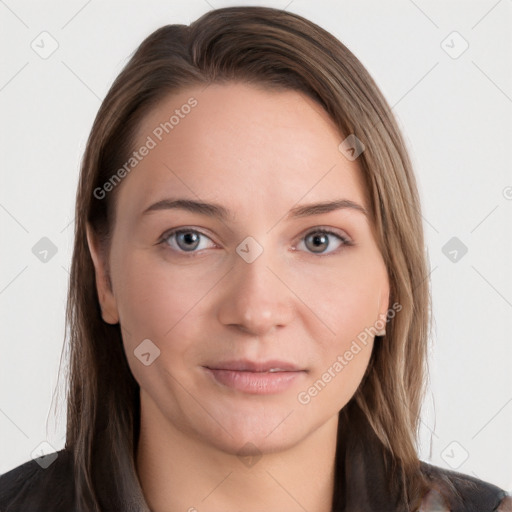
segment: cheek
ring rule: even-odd
[[[368,365],[373,347],[373,336],[382,326],[375,327],[379,312],[379,300],[382,287],[387,286],[385,266],[378,258],[360,258],[347,260],[347,265],[339,266],[328,274],[318,272],[315,291],[308,296],[308,305],[329,329],[323,329],[323,336],[317,336],[317,356],[316,363],[306,387],[301,390],[303,394],[297,398],[300,403],[314,409],[341,409],[351,398],[359,385]]]
[[[194,321],[194,315],[200,311],[200,302],[219,278],[204,266],[196,266],[194,270],[182,265],[173,265],[163,260],[156,259],[146,252],[141,251],[124,258],[117,267],[117,283],[116,298],[127,352],[132,352],[145,339],[151,339],[157,346],[164,357],[181,354],[187,350],[190,339],[201,339],[205,335],[199,333],[201,323]]]
[[[326,322],[329,326],[336,340],[342,344],[348,340],[356,337],[367,328],[373,326],[378,318],[379,294],[378,289],[371,286],[366,287],[359,281],[352,284],[345,280],[336,291],[330,289],[324,294],[322,301],[324,305]]]
[[[300,390],[296,398],[301,408],[301,412],[306,415],[316,417],[328,417],[338,413],[352,398],[360,384],[368,364],[374,342],[370,341],[365,344],[359,343],[358,346],[349,344],[346,351],[339,350],[334,351],[321,367],[319,366],[317,371],[313,372],[310,379]]]
[[[132,257],[126,258],[120,266],[118,275],[122,283],[117,289],[116,297],[122,330],[124,348],[130,369],[136,381],[158,403],[175,402],[180,392],[180,387],[176,382],[187,382],[189,369],[194,361],[194,345],[190,340],[201,339],[201,335],[195,330],[200,328],[199,322],[194,321],[194,306],[212,285],[205,281],[201,287],[194,284],[203,281],[186,279],[184,275],[167,263],[164,267],[153,259],[151,261],[142,253],[137,256],[136,252]],[[149,357],[143,355],[149,353]]]
[[[324,330],[327,334],[317,338],[316,360],[307,383],[301,390],[302,394],[297,395],[298,402],[313,414],[333,413],[345,406],[355,393],[367,368],[373,347],[373,338],[375,331],[370,330],[375,324],[378,313],[378,295],[370,279],[345,276],[347,279],[341,279],[339,285],[326,287],[318,302],[322,309],[320,315],[331,332]]]
[[[315,315],[320,319],[328,329],[322,329],[323,336],[330,340],[328,345],[340,348],[346,342],[355,337],[366,328],[373,326],[379,317],[379,302],[382,290],[387,286],[386,271],[383,263],[379,259],[366,257],[363,253],[346,258],[341,264],[327,268],[318,269],[313,276],[307,274],[302,276],[302,284],[296,286],[301,287],[308,306]]]

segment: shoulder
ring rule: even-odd
[[[506,491],[495,485],[475,477],[420,461],[422,471],[432,483],[431,491],[425,497],[419,512],[441,511],[460,512],[512,512],[512,497]]]
[[[26,462],[5,473],[0,476],[0,511],[5,512],[19,512],[44,510],[48,512],[69,512],[73,507],[74,496],[73,461],[72,453],[64,449]]]

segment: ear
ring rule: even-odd
[[[105,322],[113,325],[119,323],[119,318],[116,300],[111,287],[107,266],[107,263],[100,250],[99,243],[95,234],[89,223],[86,223],[86,232],[88,245],[95,270],[95,277],[97,292],[102,313],[102,317]]]

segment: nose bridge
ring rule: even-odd
[[[283,259],[274,253],[269,244],[265,247],[252,237],[247,237],[236,249],[236,256],[227,298],[223,318],[224,323],[240,325],[243,329],[261,335],[276,325],[283,325],[289,322],[291,310],[291,292],[284,283],[285,279],[279,276],[282,266],[278,263]]]
[[[251,243],[246,241],[244,245],[240,245],[237,249],[238,258],[235,262],[235,272],[239,279],[238,284],[240,294],[263,295],[258,299],[269,297],[269,292],[276,287],[276,277],[270,269],[277,267],[276,263],[278,259],[277,255],[273,254],[270,247],[263,248],[259,254],[254,255],[255,248],[251,247]],[[240,248],[247,252],[243,255],[238,254]],[[243,257],[251,255],[249,260]]]

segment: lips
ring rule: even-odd
[[[206,366],[203,367],[208,375],[219,385],[224,388],[230,388],[242,393],[266,395],[278,393],[284,391],[296,383],[306,375],[307,371],[292,363],[278,360],[272,360],[260,362],[245,360],[230,360]]]
[[[291,363],[278,360],[271,360],[263,362],[258,362],[247,360],[229,360],[223,362],[212,364],[214,365],[204,365],[208,368],[214,370],[221,370],[244,371],[259,373],[261,372],[292,371],[302,371],[303,369]]]

